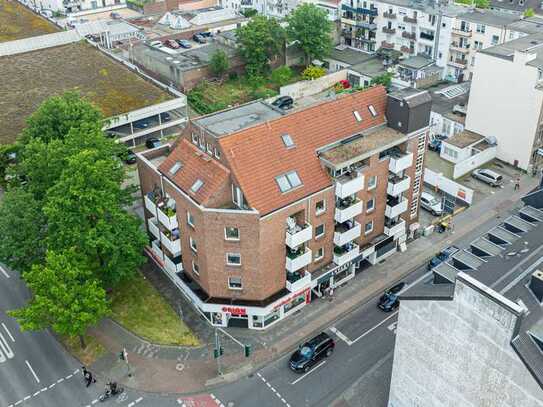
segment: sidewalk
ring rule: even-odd
[[[91,367],[102,376],[114,379],[129,387],[151,392],[182,393],[193,393],[206,390],[211,386],[234,381],[293,348],[314,332],[328,327],[334,320],[348,313],[428,261],[437,251],[468,234],[493,218],[500,217],[513,208],[521,197],[537,185],[537,179],[523,176],[520,191],[513,191],[513,185],[507,185],[471,208],[455,216],[455,233],[435,233],[430,236],[418,239],[410,243],[406,252],[396,254],[382,263],[363,270],[346,286],[336,290],[332,306],[328,300],[318,299],[302,309],[295,315],[277,324],[266,331],[253,331],[231,327],[228,332],[242,342],[253,345],[254,352],[249,359],[244,357],[242,349],[231,341],[224,339],[225,354],[221,359],[224,376],[218,378],[216,361],[212,355],[214,330],[187,302],[174,285],[152,264],[145,268],[144,273],[166,298],[175,310],[180,310],[184,321],[191,327],[205,345],[199,348],[168,347],[150,344],[109,320],[104,321],[92,331],[106,347],[110,353]],[[133,375],[129,378],[126,363],[119,360],[118,355],[124,346],[127,350]]]

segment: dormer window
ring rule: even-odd
[[[284,144],[287,148],[291,148],[295,147],[295,145],[293,141],[291,136],[288,134],[283,134],[281,137]]]
[[[169,172],[171,175],[175,175],[182,167],[182,165],[181,161],[176,161],[172,166],[169,171]]]

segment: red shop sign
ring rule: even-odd
[[[245,308],[237,307],[230,307],[224,306],[226,307],[222,307],[222,311],[225,312],[227,312],[231,314],[240,315],[246,315],[247,313]]]

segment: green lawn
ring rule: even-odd
[[[145,278],[142,274],[138,273],[134,279],[115,290],[112,296],[112,318],[125,327],[141,337],[155,344],[190,346],[199,346],[198,340],[165,300]]]

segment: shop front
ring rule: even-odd
[[[334,289],[346,283],[355,276],[355,262],[351,262],[340,266],[333,263],[329,264],[318,272],[315,273],[315,277],[312,281],[312,292],[318,297],[320,297],[327,294],[331,288]]]

